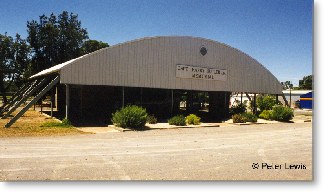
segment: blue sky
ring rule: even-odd
[[[106,42],[111,45],[139,38],[150,36],[181,35],[201,37],[215,40],[239,49],[253,57],[267,68],[281,81],[292,81],[296,87],[299,79],[306,75],[312,74],[312,18],[313,0],[307,0],[188,0],[166,0],[162,1],[146,0],[82,0],[78,1],[74,0],[65,1],[61,0],[0,0],[0,34],[7,32],[12,36],[17,32],[25,38],[27,37],[26,24],[28,20],[37,20],[41,14],[49,15],[53,12],[57,15],[65,10],[79,15],[83,27],[87,28],[90,38]]]

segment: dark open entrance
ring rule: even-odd
[[[221,122],[229,117],[229,105],[231,92],[214,92],[192,91],[178,91],[178,95],[180,96],[181,101],[180,103],[179,114],[187,115],[190,114],[195,114],[200,117],[202,122]]]
[[[210,92],[196,91],[180,90],[162,89],[146,88],[132,87],[110,86],[69,85],[69,98],[70,104],[68,117],[75,126],[106,126],[111,123],[111,117],[114,112],[124,106],[131,105],[137,105],[146,108],[147,112],[158,118],[159,122],[167,122],[168,119],[175,115],[180,114],[186,116],[192,113],[197,115],[202,118],[202,122],[220,122],[228,117],[230,97],[231,92]],[[65,116],[65,100],[66,96],[64,84],[58,87],[58,107],[61,118]]]

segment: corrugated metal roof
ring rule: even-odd
[[[42,76],[47,75],[52,73],[57,72],[65,66],[70,64],[79,59],[85,58],[84,57],[89,54],[85,54],[87,55],[84,55],[74,59],[72,59],[63,63],[56,65],[52,67],[39,72],[40,73],[35,74],[28,78],[31,79]]]
[[[43,71],[31,77],[33,78],[59,71],[62,84],[88,85],[106,85],[115,86],[138,87],[191,90],[210,91],[224,91],[258,93],[282,94],[282,86],[278,80],[272,73],[256,60],[243,52],[237,49],[216,41],[202,38],[183,36],[162,36],[156,37],[144,38],[115,45],[111,47],[105,48],[58,65]],[[176,75],[178,65],[182,65],[199,69],[215,70],[226,70],[227,76],[225,80],[215,80],[195,79],[198,77],[180,77]],[[207,49],[207,54],[202,55],[200,51],[203,46]]]

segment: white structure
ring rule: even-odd
[[[16,96],[0,113],[8,112],[2,118],[7,117],[21,104],[29,97],[41,90],[30,103],[5,126],[10,127],[24,112],[55,86],[59,94],[57,98],[58,111],[64,112],[66,119],[71,115],[80,120],[92,117],[97,118],[101,116],[104,120],[115,110],[127,104],[139,104],[144,106],[143,97],[151,96],[151,101],[159,101],[158,110],[153,110],[156,105],[150,105],[146,101],[147,109],[152,109],[150,113],[161,111],[165,116],[168,108],[171,115],[179,110],[181,96],[186,90],[188,109],[194,109],[193,97],[192,92],[197,91],[208,92],[209,100],[209,114],[220,119],[227,116],[230,100],[230,93],[235,92],[253,94],[254,99],[257,94],[282,94],[282,87],[279,81],[263,66],[253,58],[239,50],[218,42],[202,38],[175,36],[168,36],[164,37],[157,37],[145,38],[123,43],[97,51],[63,63],[37,73],[30,78],[31,82],[20,89]]]
[[[218,42],[202,38],[186,37],[155,37],[151,38],[145,38],[124,43],[103,49],[53,67],[43,71],[31,77],[34,78],[56,72],[60,74],[60,84],[88,85],[101,85],[154,88],[171,89],[179,89],[209,91],[220,91],[277,94],[282,94],[282,87],[278,80],[263,66],[254,59],[239,50]],[[183,70],[181,72],[181,67],[187,67],[186,70],[190,70],[189,74]]]

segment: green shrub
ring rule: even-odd
[[[258,118],[257,116],[249,112],[245,113],[242,113],[242,115],[245,121],[248,122],[257,122]]]
[[[138,106],[133,105],[131,106],[127,106],[119,110],[112,114],[112,122],[115,126],[124,128],[139,129],[143,129],[144,125],[145,126],[147,119],[147,114],[146,109],[143,108]]]
[[[251,113],[242,113],[240,114],[236,114],[232,116],[233,122],[234,123],[240,123],[253,122],[257,122],[258,119],[257,116]]]
[[[157,123],[157,119],[154,115],[151,115],[147,116],[147,123],[152,124],[156,124]]]
[[[234,114],[236,115],[232,115],[233,123],[246,123],[245,117],[241,114]]]
[[[281,105],[278,105],[273,107],[270,119],[280,121],[288,121],[292,119],[294,115],[293,109],[289,108],[290,107],[285,107]]]
[[[195,115],[195,114],[191,114],[187,116],[186,119],[186,120],[188,124],[199,125],[200,123],[201,118]]]
[[[233,103],[233,104],[229,110],[231,116],[232,115],[238,114],[246,112],[246,108],[247,108],[246,102],[244,103],[242,103],[237,100]]]
[[[171,125],[181,126],[185,126],[186,124],[186,118],[182,115],[179,115],[175,116],[168,120],[168,123]]]
[[[264,110],[260,113],[262,114],[259,114],[259,117],[264,119],[269,120],[271,119],[272,110]]]
[[[271,96],[267,95],[265,96],[257,96],[256,100],[256,104],[258,108],[259,108],[261,112],[264,110],[271,110],[273,106],[277,105],[276,104],[276,100],[274,96]]]

